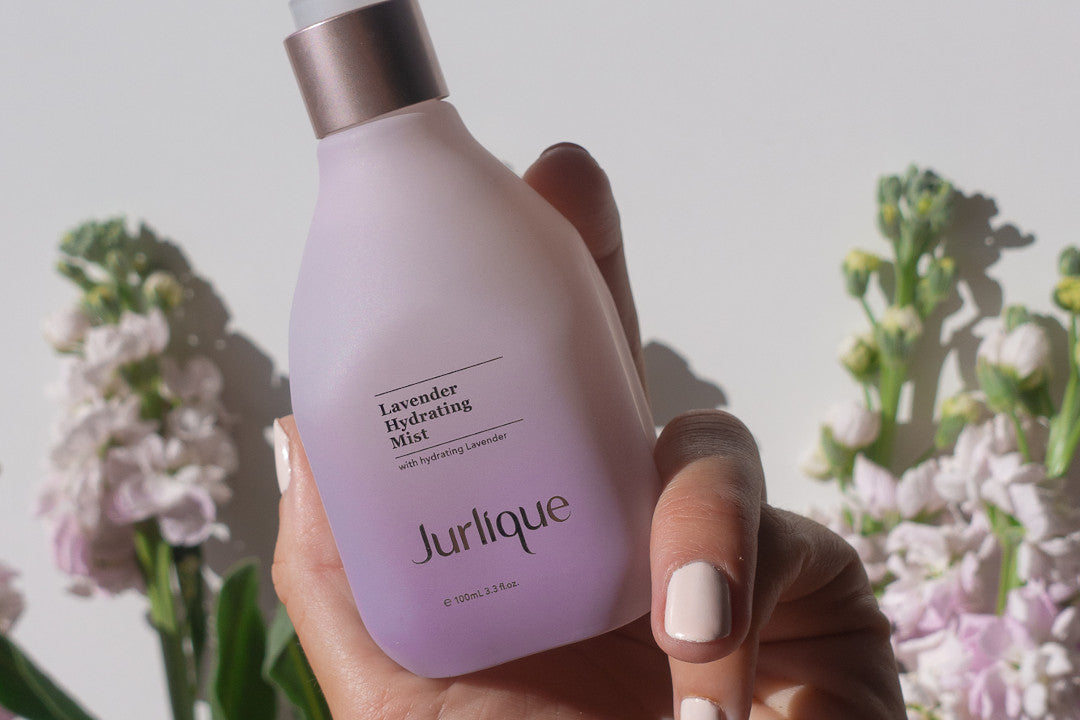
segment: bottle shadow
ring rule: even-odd
[[[643,349],[643,354],[648,392],[655,425],[664,426],[679,414],[691,410],[724,407],[727,403],[726,395],[720,386],[709,380],[696,375],[685,358],[668,345],[652,340]]]
[[[273,360],[250,339],[229,327],[229,311],[210,283],[198,276],[182,250],[173,241],[161,239],[145,229],[139,234],[139,247],[153,266],[172,272],[184,287],[185,301],[169,318],[172,331],[169,353],[183,362],[197,355],[208,357],[222,372],[224,380],[221,400],[227,414],[225,421],[236,445],[239,461],[237,470],[228,480],[234,496],[219,509],[218,519],[230,528],[230,539],[226,542],[209,541],[203,548],[207,566],[220,575],[240,560],[255,557],[260,561],[260,604],[265,612],[273,611],[277,602],[270,578],[270,569],[276,540],[279,493],[275,478],[275,466],[269,432],[274,419],[290,412],[289,380],[275,369]]]

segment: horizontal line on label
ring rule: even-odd
[[[374,397],[377,398],[390,393],[441,378],[490,363],[503,358],[503,356],[499,356],[494,358],[461,368],[428,378],[376,394]]]
[[[409,453],[400,456],[396,456],[395,459],[399,459],[430,450],[474,436],[512,425],[523,421],[523,417],[516,420],[479,431],[462,436],[455,439],[413,451]]]

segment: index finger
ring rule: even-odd
[[[607,175],[585,149],[571,143],[561,143],[548,148],[524,174],[524,180],[564,216],[577,230],[595,261],[612,295],[640,378],[644,384],[644,367],[637,315],[627,270],[619,214]]]

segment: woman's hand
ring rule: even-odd
[[[602,636],[459,678],[427,679],[413,675],[388,658],[371,640],[357,611],[295,424],[288,417],[275,424],[279,479],[283,489],[273,579],[336,720],[413,719],[655,718],[712,719],[870,720],[905,717],[886,619],[879,611],[859,559],[847,543],[817,523],[766,505],[764,479],[754,439],[738,419],[717,410],[683,414],[668,424],[657,443],[655,459],[665,486],[654,513],[651,545],[652,615]],[[611,290],[638,365],[642,369],[636,316],[626,271],[618,214],[605,174],[583,149],[566,143],[549,149],[525,174],[525,179],[574,224],[587,244]]]

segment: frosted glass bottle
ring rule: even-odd
[[[304,88],[319,140],[319,194],[294,296],[290,334],[290,373],[295,417],[360,614],[373,638],[388,655],[415,674],[431,677],[459,675],[607,632],[646,614],[650,603],[648,548],[650,520],[659,485],[652,457],[654,428],[612,300],[574,227],[470,136],[453,107],[442,99],[441,79],[432,56],[413,64],[426,79],[414,82],[396,75],[390,84],[437,89],[372,117],[350,110],[359,122],[327,129],[326,102],[312,104],[310,88]],[[421,18],[410,0],[391,0],[341,15],[290,36],[287,44],[301,85],[322,82],[322,94],[387,95],[364,79],[359,88],[329,90],[318,75],[395,74],[369,65],[344,74],[341,47],[311,67],[309,47],[326,41],[303,36],[343,22],[365,27],[335,34],[412,48],[427,45]]]

